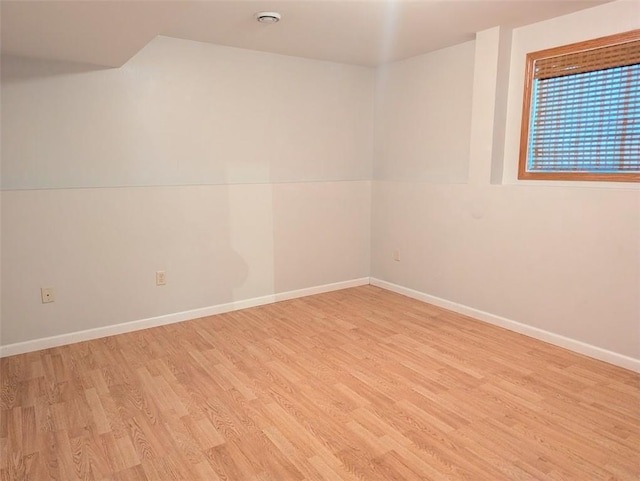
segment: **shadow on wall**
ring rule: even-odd
[[[234,291],[243,289],[249,276],[249,262],[240,248],[231,245],[229,186],[175,187],[66,189],[2,192],[2,321],[0,335],[3,345],[87,330],[232,302],[237,299]],[[39,287],[54,287],[57,299],[51,304],[41,304],[39,296]],[[167,272],[166,286],[155,286],[154,273],[160,270]]]
[[[110,67],[65,61],[37,59],[32,59],[24,57],[3,54],[1,57],[1,64],[0,73],[2,83],[7,84],[54,77],[92,72],[113,69]]]
[[[162,132],[143,122],[132,122],[131,114],[144,109],[136,97],[116,88],[129,76],[126,72],[66,62],[43,61],[12,57],[2,57],[2,85],[26,88],[18,101],[9,95],[3,98],[3,137],[11,135],[12,149],[3,150],[3,175],[6,162],[24,166],[15,177],[16,190],[2,191],[2,291],[0,336],[3,345],[87,330],[235,301],[235,291],[242,291],[251,272],[240,239],[252,239],[250,231],[231,219],[238,209],[238,194],[227,185],[162,185],[162,178],[153,178],[159,160],[154,155],[165,142],[176,142],[170,129]],[[121,93],[115,101],[94,84],[74,83],[77,79],[94,73]],[[213,155],[203,160],[214,177],[224,179],[228,174],[228,159]],[[56,302],[44,306],[39,299],[39,287],[54,287]],[[154,112],[155,118],[172,126],[171,103]],[[149,187],[117,187],[145,176],[154,182]],[[187,161],[172,151],[166,156],[178,172]],[[167,271],[167,286],[155,286],[154,272]],[[32,92],[44,97],[44,105],[35,98],[21,104]],[[4,129],[11,124],[23,134],[13,136]],[[243,193],[240,205],[257,201]],[[150,92],[151,101],[162,102],[161,94]],[[22,129],[29,120],[34,120],[38,127]],[[43,88],[28,87],[48,78]],[[65,121],[78,112],[81,120]],[[78,158],[75,164],[67,160],[74,155]],[[148,111],[138,119],[150,119]]]

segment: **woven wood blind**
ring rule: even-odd
[[[599,70],[636,64],[640,63],[640,40],[591,49],[563,55],[539,59],[535,61],[535,66],[534,79],[543,79],[589,72]]]

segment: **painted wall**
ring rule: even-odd
[[[412,85],[421,87],[425,93],[415,97],[422,100],[409,108],[384,88],[377,88],[377,101],[376,122],[386,125],[387,130],[377,130],[376,143],[392,147],[375,151],[376,176],[373,187],[372,220],[372,276],[396,284],[640,360],[640,191],[633,185],[527,183],[515,181],[522,97],[525,52],[640,28],[639,5],[635,2],[617,2],[563,17],[510,31],[499,29],[479,33],[475,43],[475,72],[440,69],[449,78],[437,79],[415,68],[408,70],[404,61],[387,67],[389,71]],[[445,100],[429,101],[435,88],[447,99],[457,90],[465,98],[473,95],[472,108],[459,118],[454,133],[460,136],[460,145],[469,145],[469,183],[423,181],[422,171],[433,162],[444,165],[436,154],[423,156],[423,166],[414,168],[410,149],[428,151],[423,139],[431,134],[409,127],[417,123],[427,125],[448,114]],[[446,66],[466,61],[464,50],[448,49],[413,61]],[[390,102],[397,102],[404,115],[403,123],[389,122]],[[453,153],[449,176],[456,179],[460,162],[459,153]],[[497,85],[508,84],[506,101]],[[511,56],[504,62],[504,50],[511,45]],[[392,260],[393,250],[400,251],[400,262]],[[394,143],[401,136],[406,145]],[[401,175],[393,173],[397,164]]]
[[[378,68],[376,76],[376,94],[375,150],[373,174],[375,179],[445,183],[465,183],[468,176],[472,101],[475,42],[472,41],[424,55],[415,57]]]
[[[83,65],[55,62],[38,62],[16,57],[2,58],[2,189],[31,189],[163,185],[178,185],[361,180],[371,178],[373,69],[369,69],[219,46],[158,36],[122,68],[93,70]]]
[[[94,70],[82,65],[3,57],[2,72],[2,270],[1,341],[4,345],[296,290],[369,276],[370,221],[370,175],[372,158],[374,70],[158,37],[122,68]],[[54,286],[57,300],[51,304],[40,303],[40,286]],[[156,270],[167,271],[167,286],[155,286]]]
[[[86,66],[3,58],[2,73],[2,231],[0,236],[2,276],[1,341],[3,345],[372,275],[377,278],[640,360],[640,191],[629,185],[519,182],[515,178],[524,53],[639,27],[638,2],[621,1],[512,31],[499,28],[477,33],[477,40],[373,70],[162,38],[156,39],[121,69],[89,70]],[[43,306],[38,299],[40,286],[56,287],[57,302]],[[154,286],[154,271],[167,270],[168,286]],[[400,261],[393,261],[393,250],[400,251]]]

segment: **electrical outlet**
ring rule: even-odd
[[[157,286],[161,286],[166,285],[167,280],[166,279],[166,272],[164,271],[156,271],[156,284]]]
[[[399,250],[394,250],[392,254],[394,261],[400,261],[400,255]]]
[[[50,303],[55,301],[55,293],[54,289],[49,287],[50,288],[41,288],[41,300],[43,304],[46,303]]]

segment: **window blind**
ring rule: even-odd
[[[531,121],[529,148],[529,170],[541,171],[628,172],[640,171],[640,64],[541,79],[535,81],[533,91],[533,114]]]
[[[525,88],[519,178],[607,180],[640,181],[640,30],[527,54],[527,81]]]

